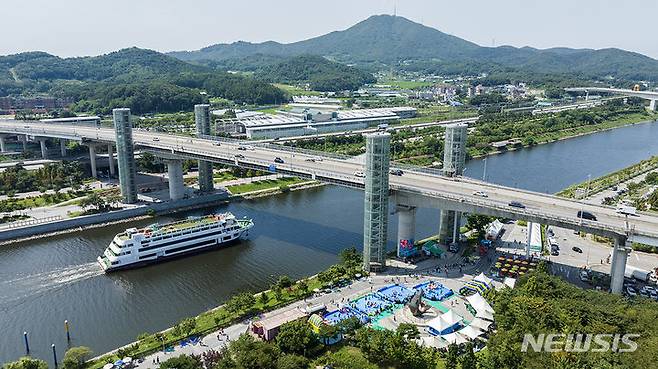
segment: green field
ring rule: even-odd
[[[299,96],[303,95],[310,96],[318,96],[322,95],[322,93],[317,91],[307,90],[304,89],[297,86],[275,83],[274,86],[278,88],[283,90],[292,96]]]
[[[234,194],[242,194],[250,192],[263,190],[270,189],[274,189],[279,188],[283,186],[288,186],[304,182],[308,182],[308,180],[298,178],[294,177],[289,177],[273,180],[263,180],[250,183],[232,186],[227,187],[230,192]]]

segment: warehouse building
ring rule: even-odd
[[[383,124],[388,124],[396,122],[400,119],[416,117],[416,109],[409,107],[394,107],[392,108],[364,109],[340,111],[334,111],[307,109],[297,112],[290,112],[282,114],[264,114],[252,117],[228,119],[217,121],[217,131],[245,136],[250,139],[269,139],[298,136],[363,129]]]

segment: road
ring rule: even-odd
[[[450,178],[441,176],[439,172],[417,168],[406,169],[403,176],[390,176],[390,187],[397,192],[424,199],[439,199],[445,208],[533,221],[545,224],[581,229],[586,232],[610,236],[623,235],[632,230],[634,240],[644,237],[640,242],[658,244],[658,216],[644,213],[629,220],[628,228],[624,218],[611,207],[585,203],[556,196],[506,187],[466,178]],[[364,180],[353,175],[356,171],[363,171],[363,164],[342,158],[325,156],[321,162],[308,161],[319,155],[292,151],[288,148],[275,145],[252,145],[252,150],[238,151],[243,142],[229,140],[216,141],[209,139],[189,138],[167,134],[136,130],[132,133],[135,145],[169,154],[267,170],[274,162],[275,157],[281,158],[285,163],[276,165],[277,172],[313,178],[321,181],[355,187],[363,187]],[[115,138],[114,130],[105,128],[5,121],[0,121],[0,131],[8,133],[25,133],[36,136],[67,137],[71,139],[113,142]],[[580,209],[596,214],[598,221],[581,220],[576,216]],[[520,201],[526,208],[518,208],[507,206],[512,201]],[[475,192],[485,192],[487,197],[476,196]]]

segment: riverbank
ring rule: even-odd
[[[523,144],[500,150],[480,154],[470,155],[470,159],[480,159],[491,156],[533,147],[589,135],[608,131],[630,126],[640,124],[655,123],[658,116],[654,113],[652,119],[646,119],[646,116],[641,116],[642,120],[638,120],[626,117],[626,118],[590,126],[583,126],[571,129],[555,132],[548,133],[539,137],[545,137],[529,145],[523,145]],[[559,135],[562,133],[577,130],[583,131],[568,135]],[[627,120],[633,120],[630,122]]]
[[[55,236],[73,233],[151,218],[157,216],[172,214],[203,208],[215,207],[223,202],[235,201],[273,196],[291,191],[295,191],[322,186],[324,184],[314,181],[297,180],[293,181],[284,178],[280,180],[271,180],[266,183],[271,187],[257,189],[236,194],[223,193],[181,200],[175,203],[165,202],[104,213],[83,216],[20,228],[0,230],[0,246]]]

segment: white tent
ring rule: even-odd
[[[484,330],[488,330],[488,329],[493,323],[491,322],[478,317],[477,317],[468,325]]]
[[[420,342],[418,342],[421,346],[437,348],[440,349],[449,346],[449,343],[445,340],[440,337],[432,336],[427,336],[425,337],[421,337],[417,340]]]
[[[462,321],[462,317],[456,314],[451,310],[436,318],[433,319],[428,322],[428,326],[433,329],[437,332],[442,332],[454,326]]]
[[[503,282],[504,286],[506,286],[510,288],[514,288],[515,287],[516,279],[514,278],[506,277]]]
[[[494,314],[490,312],[485,310],[483,311],[477,312],[476,317],[479,318],[491,321],[493,322],[494,320]]]
[[[445,335],[440,336],[449,343],[456,344],[458,345],[464,343],[468,342],[468,340],[466,337],[462,335],[457,332],[455,332]]]
[[[467,337],[471,339],[474,339],[479,337],[485,333],[480,330],[481,329],[471,326],[473,325],[469,325],[456,332]]]
[[[479,294],[476,293],[470,296],[466,297],[466,299],[470,305],[474,308],[477,314],[476,315],[486,312],[493,313],[494,311],[490,304]]]
[[[476,281],[478,281],[483,283],[490,287],[493,287],[493,280],[487,277],[484,273],[481,273],[473,279]]]

